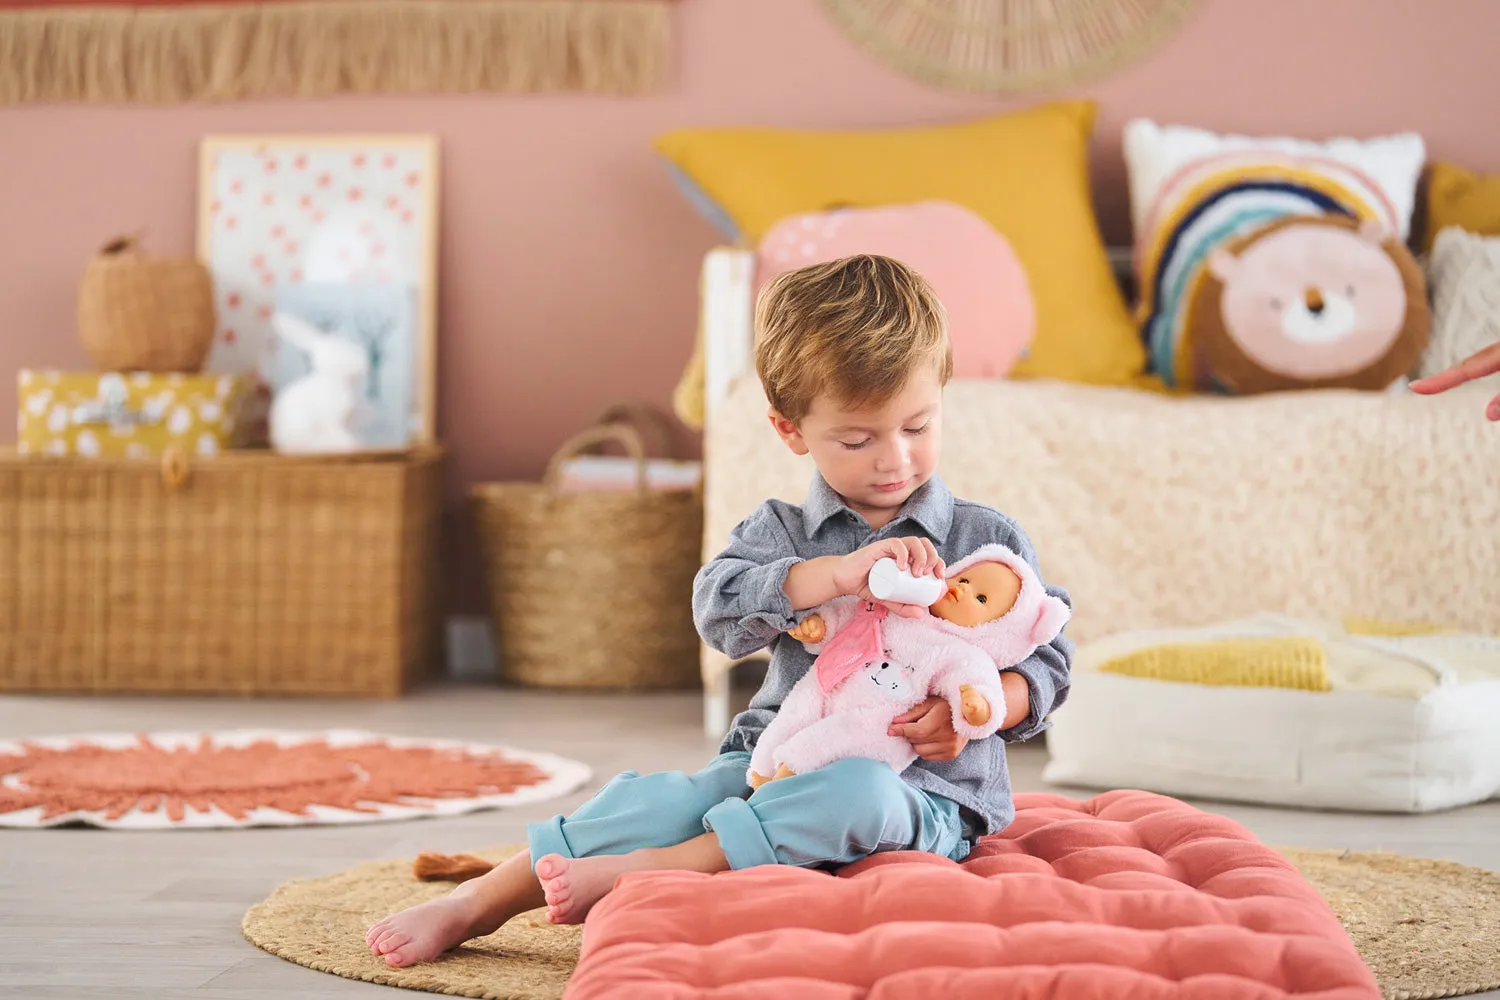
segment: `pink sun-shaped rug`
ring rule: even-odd
[[[356,823],[451,815],[538,801],[570,793],[590,779],[590,768],[575,760],[507,747],[442,740],[402,738],[348,730],[308,733],[266,730],[103,734],[0,742],[0,827],[38,827],[73,823],[120,829],[212,828]]]

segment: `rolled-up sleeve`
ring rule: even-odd
[[[1000,731],[998,735],[1008,743],[1029,740],[1050,726],[1047,716],[1066,701],[1070,688],[1070,671],[1075,647],[1063,630],[1048,644],[1037,648],[1031,656],[1011,668],[1025,676],[1029,687],[1030,710],[1026,718],[1012,728]],[[1040,569],[1035,549],[1026,534],[1014,522],[1004,519],[995,540],[1010,547],[1024,558],[1040,576]],[[1043,583],[1047,593],[1064,601],[1071,608],[1071,598],[1065,589]]]
[[[790,567],[804,560],[796,554],[785,525],[769,505],[764,505],[732,531],[728,546],[699,570],[694,583],[693,604],[694,622],[704,643],[734,659],[744,658],[771,644],[778,636],[798,624],[784,586]]]

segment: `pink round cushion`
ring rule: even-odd
[[[1031,343],[1036,328],[1036,307],[1024,269],[1010,242],[982,217],[956,204],[940,201],[869,208],[844,208],[787,217],[768,230],[760,244],[757,263],[757,291],[781,272],[862,252],[897,258],[917,270],[932,286],[947,310],[954,357],[954,376],[960,378],[996,378],[1006,376]]]

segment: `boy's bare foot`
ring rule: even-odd
[[[522,851],[478,877],[464,882],[445,897],[414,906],[378,921],[367,932],[366,941],[375,956],[383,957],[391,967],[403,967],[431,960],[467,940],[492,933],[511,918],[545,905],[540,884],[531,867],[529,853]]]
[[[536,873],[541,882],[548,907],[549,919],[556,924],[582,923],[592,906],[610,891],[621,874],[631,871],[648,870],[655,867],[647,851],[637,851],[626,854],[597,856],[578,859],[565,858],[556,854],[546,855],[536,865]]]
[[[388,965],[397,968],[432,960],[446,951],[471,938],[493,932],[497,928],[483,926],[483,911],[473,897],[452,894],[405,909],[386,917],[372,925],[365,938],[374,955],[385,958]]]

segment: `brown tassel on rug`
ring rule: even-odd
[[[555,91],[637,94],[662,86],[670,56],[671,0],[303,0],[192,2],[88,3],[81,0],[0,0],[0,104],[55,101],[160,103],[274,97],[310,97],[344,93],[447,93]]]
[[[413,875],[421,881],[437,881],[462,882],[485,875],[494,867],[492,863],[470,854],[450,855],[432,852],[425,852],[418,855],[413,864]]]

